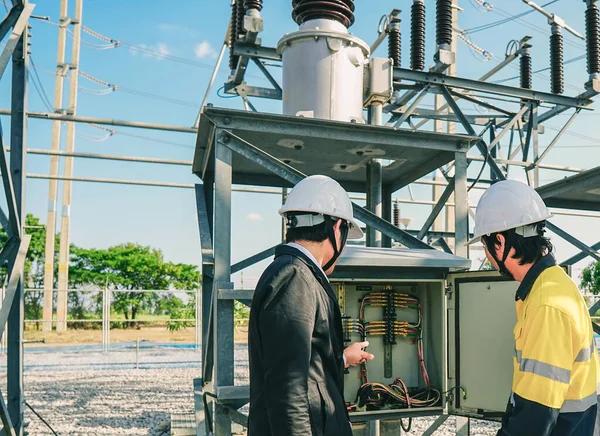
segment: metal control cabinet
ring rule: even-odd
[[[469,260],[434,250],[413,250],[348,247],[339,262],[331,281],[337,291],[342,314],[357,319],[361,299],[366,293],[388,289],[415,296],[420,300],[423,313],[422,318],[423,356],[432,386],[442,393],[440,402],[432,407],[359,411],[351,413],[352,422],[443,414],[454,414],[485,418],[499,418],[504,411],[511,389],[514,347],[513,330],[516,320],[514,297],[517,286],[516,282],[502,280],[496,272],[463,272],[471,266]],[[389,346],[387,356],[382,336],[367,336],[368,350],[377,357],[367,364],[369,380],[389,384],[398,376],[410,387],[424,388],[418,361],[416,340],[397,336],[396,344]],[[356,366],[345,377],[345,401],[353,402],[361,383]],[[383,317],[383,307],[365,307],[363,319],[376,320]],[[397,320],[415,322],[417,317],[416,311],[408,309],[397,309]],[[353,342],[362,340],[360,334],[351,334],[349,339]],[[466,392],[464,396],[458,386],[462,386]]]

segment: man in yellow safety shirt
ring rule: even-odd
[[[552,254],[553,247],[548,238],[544,237],[546,219],[552,216],[538,193],[526,184],[511,180],[505,180],[492,185],[481,198],[477,208],[473,242],[482,241],[487,258],[502,275],[520,282],[516,295],[517,322],[514,329],[515,349],[512,391],[498,436],[571,436],[590,436],[595,434],[598,403],[599,360],[591,320],[584,301],[575,283],[557,264]]]

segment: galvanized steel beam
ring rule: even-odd
[[[262,166],[290,183],[295,184],[306,177],[303,173],[277,159],[229,131],[223,130],[221,134],[217,134],[217,142],[246,158]],[[427,244],[415,238],[406,232],[398,228],[367,210],[353,203],[353,208],[355,217],[367,225],[371,226],[384,234],[410,248],[432,248]]]
[[[442,86],[441,90],[448,104],[459,118],[463,127],[471,137],[476,135],[474,130],[468,121],[464,116],[462,111],[446,87]],[[504,174],[493,159],[488,159],[488,164],[493,172],[497,176],[501,179],[505,178]],[[484,140],[480,138],[480,141],[476,145],[480,151],[483,156],[488,156],[488,151],[487,146]]]
[[[589,256],[586,252],[580,252],[579,254],[575,255],[568,259],[560,263],[560,265],[567,266],[571,266]],[[592,249],[596,251],[600,250],[600,242],[599,242],[589,247]],[[597,310],[600,309],[600,306],[599,306]]]
[[[450,76],[438,73],[416,71],[399,68],[394,68],[393,76],[395,81],[407,80],[417,82],[424,84],[440,85],[473,91],[477,91],[523,99],[549,103],[572,107],[579,107],[589,109],[593,101],[589,99],[579,97],[573,98],[554,94],[515,87]]]
[[[247,258],[231,266],[231,274],[234,274],[257,263],[270,257],[274,255],[276,246],[273,246],[261,252]]]

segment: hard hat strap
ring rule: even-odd
[[[342,252],[346,244],[349,230],[349,224],[345,220],[341,220],[342,222],[340,228],[341,234],[341,238],[339,250],[338,251],[337,243],[335,235],[334,227],[338,219],[332,217],[326,216],[328,219],[325,220],[327,228],[328,238],[332,245],[334,252],[332,257],[323,267],[323,271],[328,271],[335,263],[338,259]]]
[[[503,255],[501,260],[496,257],[495,249],[490,250],[491,255],[496,261],[498,265],[499,271],[501,275],[514,281],[514,277],[506,267],[505,262],[512,247],[512,232],[509,231],[504,233],[503,235],[505,238],[504,250]]]

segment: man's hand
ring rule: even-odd
[[[355,366],[364,362],[367,360],[374,360],[374,355],[363,350],[363,349],[369,345],[368,341],[363,342],[359,342],[353,343],[344,350],[345,364],[346,369],[350,366]]]

